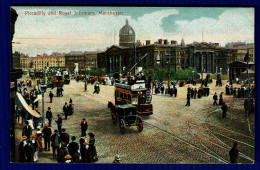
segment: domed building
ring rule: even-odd
[[[119,34],[119,46],[128,47],[133,47],[135,42],[135,32],[132,27],[128,24],[128,20],[126,18],[126,24],[120,29]]]

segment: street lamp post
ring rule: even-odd
[[[169,94],[170,84],[170,59],[171,51],[169,50],[167,50],[167,54],[168,66],[168,92]]]
[[[46,91],[47,85],[46,84],[42,84],[40,85],[42,96],[42,128],[43,126],[45,121],[44,110],[44,94]]]
[[[86,71],[87,73],[86,68],[86,53],[84,53],[84,60],[85,74],[85,91],[87,91],[87,78],[86,73],[87,75]]]
[[[192,84],[194,81],[194,71],[192,71]]]
[[[250,57],[249,52],[248,50],[244,58],[244,61],[247,62],[247,85],[249,85],[249,63]]]

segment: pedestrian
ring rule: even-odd
[[[57,162],[60,163],[65,163],[66,160],[65,157],[68,153],[67,146],[60,145],[62,146],[58,149],[57,158]]]
[[[227,110],[227,105],[225,103],[224,101],[221,107],[222,111],[222,117],[223,119],[226,118],[226,114],[228,109]]]
[[[164,85],[161,85],[161,93],[163,96],[164,92]]]
[[[194,90],[194,99],[196,99],[197,91],[196,87]]]
[[[62,124],[62,119],[60,114],[57,115],[58,119],[57,121],[56,119],[56,121],[58,128],[59,134],[63,133],[62,132],[61,130]]]
[[[213,105],[217,105],[217,103],[218,97],[216,91],[213,97],[213,101],[214,99]]]
[[[173,89],[175,97],[177,97],[177,89],[174,85],[174,89]]]
[[[63,107],[63,111],[65,115],[65,120],[67,120],[68,112],[69,112],[69,108],[67,104],[67,102],[65,102],[65,105]]]
[[[219,97],[219,105],[222,105],[223,103],[223,93],[222,91]]]
[[[209,96],[210,90],[209,86],[208,88],[207,86],[206,91],[207,96]]]
[[[32,134],[31,139],[32,137],[32,142],[31,140],[34,151],[33,159],[35,160],[33,160],[34,162],[38,161],[38,157],[39,149],[36,138],[36,135],[34,134]]]
[[[237,96],[237,90],[235,86],[234,91],[234,93],[233,94],[235,99]]]
[[[15,117],[18,124],[19,124],[20,117],[21,115],[21,111],[16,104],[15,114],[16,112]]]
[[[27,140],[29,140],[32,133],[32,129],[31,126],[30,126],[28,121],[26,121],[26,125],[23,129],[22,132],[22,136],[27,136]]]
[[[230,151],[229,150],[230,162],[233,163],[237,163],[237,159],[239,154],[238,145],[237,147],[238,143],[236,142],[234,142],[234,144]]]
[[[120,163],[121,160],[119,155],[115,156],[115,158],[113,162],[114,163]]]
[[[50,103],[52,103],[53,97],[54,95],[51,90],[49,94],[50,99]]]
[[[193,98],[194,94],[194,90],[195,89],[191,88],[191,98]]]
[[[72,105],[73,101],[70,97],[70,99],[69,103],[71,103]]]
[[[28,141],[27,142],[27,143],[24,147],[25,154],[26,158],[26,162],[30,163],[34,162],[34,149],[32,144],[30,140]]]
[[[60,88],[60,95],[63,96],[63,92],[64,90],[61,86]]]
[[[67,130],[63,128],[62,131],[61,135],[60,133],[61,145],[63,146],[67,146],[68,145],[70,140],[69,135],[66,131]]]
[[[51,143],[52,141],[51,145],[53,149],[53,159],[57,159],[56,150],[58,152],[59,147],[61,142],[60,137],[60,136],[57,129],[53,132],[55,133],[51,136]]]
[[[22,136],[22,140],[19,145],[19,162],[26,162],[25,156],[25,152],[24,148],[27,143],[26,139],[27,141],[27,136]]]
[[[47,126],[49,126],[48,123],[45,123],[44,125],[44,129],[42,130],[44,141],[45,151],[50,151],[50,143],[51,133],[52,135],[51,129]]]
[[[60,89],[58,85],[57,87],[56,94],[58,98],[60,95]]]
[[[53,115],[52,117],[51,107],[48,107],[48,111],[46,113],[46,118],[47,118],[49,122],[49,125],[51,128],[52,124],[51,126]]]
[[[37,130],[36,133],[37,137],[36,140],[38,145],[39,151],[40,153],[42,150],[42,133],[39,126],[38,128],[37,126]]]
[[[188,92],[187,97],[187,102],[185,106],[190,106],[190,99],[191,95],[190,92]]]
[[[74,155],[77,160],[77,155],[76,154],[78,153],[79,147],[78,143],[75,142],[76,138],[75,136],[72,136],[71,140],[73,141],[68,145],[68,151],[71,156],[72,156],[72,160],[74,163],[73,157],[74,159]],[[77,161],[76,159],[75,161]]]
[[[229,95],[229,86],[227,84],[225,88],[226,92],[226,95]]]
[[[90,162],[94,162],[98,161],[98,159],[95,144],[94,146],[95,142],[95,135],[91,132],[89,133],[88,134],[90,138],[89,143],[88,141],[89,145],[89,147],[88,150],[89,148]]]
[[[74,111],[73,112],[74,107],[72,106],[74,106],[71,102],[68,107],[68,115],[73,115]]]
[[[83,136],[81,137],[86,136],[86,132],[88,128],[88,125],[84,117],[83,120],[81,123],[81,136]]]
[[[81,137],[79,141],[80,145],[81,162],[84,163],[88,163],[89,161],[89,155],[87,151],[85,150],[87,150],[89,146],[87,145],[90,144],[86,141],[85,140],[85,136]],[[88,159],[87,157],[88,155]]]

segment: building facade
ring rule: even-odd
[[[150,41],[147,41],[146,45],[137,47],[135,48],[118,46],[114,45],[107,49],[105,52],[99,53],[97,57],[98,61],[98,68],[105,68],[107,73],[116,73],[114,72],[122,73],[124,68],[128,71],[135,63],[135,61],[139,61],[145,54],[147,54],[145,58],[140,62],[139,66],[141,66],[145,69],[168,68],[175,69],[185,69],[191,67],[196,68],[199,73],[218,73],[227,74],[228,68],[227,62],[228,58],[229,50],[222,48],[216,43],[198,43],[190,44],[186,46],[178,45],[172,40],[170,45],[167,40],[162,42],[160,38],[155,44],[149,44]],[[231,56],[234,57],[233,53]]]
[[[89,51],[84,52],[84,53],[80,51],[73,51],[65,55],[65,67],[70,70],[73,71],[75,68],[75,63],[78,63],[78,68],[81,69],[85,69],[85,66],[88,70],[97,68],[97,51],[87,52]]]
[[[43,54],[43,56],[41,55],[37,55],[37,57],[33,57],[33,68],[36,70],[41,70],[48,67],[60,68],[64,68],[65,66],[65,56],[62,54],[57,54],[53,53],[52,55],[48,56],[47,54]]]

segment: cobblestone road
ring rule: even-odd
[[[215,87],[214,81],[210,86],[210,96],[199,99],[191,99],[191,107],[185,107],[186,102],[187,86],[178,88],[178,96],[171,98],[166,95],[153,95],[153,102],[154,114],[149,116],[142,116],[144,121],[144,129],[140,134],[136,127],[127,127],[124,136],[120,132],[119,127],[112,124],[110,111],[107,107],[108,101],[113,101],[114,86],[100,86],[101,90],[100,94],[93,94],[94,89],[94,85],[88,85],[88,90],[84,93],[84,82],[76,83],[73,79],[70,84],[64,86],[64,97],[54,97],[53,103],[49,103],[49,98],[45,97],[45,111],[48,106],[52,108],[53,115],[55,120],[58,113],[63,115],[62,110],[62,106],[72,98],[74,105],[74,115],[68,117],[68,120],[63,120],[63,126],[71,136],[75,135],[78,141],[81,135],[80,128],[80,121],[85,117],[89,125],[88,132],[93,132],[96,136],[96,146],[99,158],[98,163],[111,163],[116,155],[119,154],[123,163],[229,163],[228,152],[234,140],[238,140],[240,149],[242,154],[239,160],[242,163],[252,163],[254,156],[254,134],[250,134],[248,130],[248,123],[244,116],[243,105],[243,100],[224,95],[224,100],[228,104],[229,110],[226,120],[222,120],[220,106],[212,106],[213,101],[212,97],[214,92],[220,93],[224,90],[225,84],[221,87]],[[52,159],[51,152],[44,152],[40,156],[39,163],[52,163],[57,161]],[[21,130],[16,130],[17,136],[21,136]],[[249,123],[254,132],[254,123]],[[50,89],[48,89],[45,96],[49,94]],[[254,122],[254,118],[250,118],[250,122]],[[52,92],[56,92],[56,87]]]

